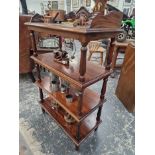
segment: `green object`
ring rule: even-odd
[[[122,21],[122,24],[125,25],[132,26],[130,27],[135,28],[135,20],[136,19],[133,18],[129,19]]]
[[[134,18],[130,18],[122,21],[122,26],[121,27],[124,31],[120,33],[116,36],[116,40],[120,42],[122,42],[126,40],[127,38],[130,39],[134,39],[135,37],[135,19]]]

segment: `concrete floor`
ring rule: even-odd
[[[21,134],[20,132],[19,134],[19,147],[20,151],[19,149],[19,155],[33,155],[28,145],[25,140]]]

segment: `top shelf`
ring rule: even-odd
[[[68,32],[80,33],[87,34],[91,33],[104,32],[104,33],[111,32],[121,32],[123,31],[119,28],[115,29],[117,28],[89,28],[88,26],[84,26],[74,27],[73,24],[74,23],[64,22],[60,24],[52,23],[34,23],[26,22],[25,25],[29,26],[31,30],[34,29],[34,31],[36,27],[40,28],[44,29],[42,28],[57,30],[62,30]]]
[[[69,82],[77,88],[79,89],[83,89],[102,79],[107,76],[112,72],[104,69],[106,68],[104,67],[102,67],[89,61],[87,61],[87,69],[85,75],[85,81],[83,82],[82,83],[79,79],[79,62],[75,60],[74,60],[71,62],[70,62],[69,66],[66,66],[61,64],[54,61],[54,54],[52,53],[47,53],[43,54],[39,54],[39,55],[35,57],[36,56],[31,56],[32,59],[37,63],[46,68],[55,74],[59,76],[65,80]]]
[[[67,23],[56,24],[54,23],[36,23],[26,22],[25,24],[28,28],[29,30],[37,32],[41,32],[50,34],[64,37],[69,38],[77,39],[78,40],[83,43],[87,43],[92,40],[97,40],[106,38],[110,38],[114,37],[121,32],[122,32],[122,29],[118,28],[89,28],[85,26],[75,27],[73,27],[73,24]]]

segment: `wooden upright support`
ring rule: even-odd
[[[80,75],[79,79],[81,82],[85,81],[85,77],[84,76],[86,72],[86,63],[87,49],[87,43],[83,44],[82,43],[81,52],[80,65],[79,71]]]
[[[108,79],[108,78],[107,76],[104,80],[103,78],[103,83],[100,97],[100,100],[103,102],[105,98],[106,87]],[[100,118],[103,105],[101,105],[98,110],[96,120],[99,121],[100,121]]]
[[[38,55],[37,52],[36,42],[35,35],[34,31],[31,30],[30,35],[32,46],[33,51],[33,55],[36,56]]]

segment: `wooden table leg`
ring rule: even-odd
[[[78,122],[77,127],[76,137],[79,142],[80,139],[80,129],[81,123],[79,123]],[[77,151],[79,150],[79,145],[75,145],[76,152]]]
[[[106,89],[107,85],[108,77],[107,77],[103,79],[103,83],[101,91],[101,93],[100,97],[101,101],[104,101],[105,97]]]
[[[118,54],[118,48],[119,47],[115,46],[112,59],[111,69],[115,69],[113,68],[115,67]]]
[[[31,41],[33,50],[33,55],[35,56],[39,55],[37,53],[37,49],[36,42],[35,35],[34,31],[31,31],[30,34]]]
[[[59,38],[59,46],[61,52],[62,49],[62,37],[61,36],[57,37]]]
[[[75,145],[75,150],[78,151],[79,151],[79,146]]]
[[[84,77],[86,70],[86,62],[87,48],[87,43],[83,44],[81,48],[81,52],[80,65],[79,71],[80,75],[79,79],[82,83],[85,79],[85,77]]]
[[[39,88],[40,98],[42,103],[44,101],[43,92],[41,88]]]
[[[78,122],[77,127],[76,137],[79,142],[80,139],[80,127],[81,123],[79,123]]]
[[[41,81],[40,68],[39,64],[37,64],[37,76],[40,83]],[[39,88],[39,94],[41,102],[45,101],[44,100],[43,92],[41,88]],[[42,108],[41,108],[43,113],[45,113],[45,110]]]
[[[111,41],[108,46],[106,54],[106,58],[105,63],[106,69],[108,69],[109,71],[111,63],[112,62],[113,50],[114,48],[113,43],[115,40],[115,38],[111,38]]]
[[[101,56],[100,60],[100,64],[102,67],[103,61],[103,52],[101,52],[100,55]]]
[[[30,77],[33,83],[36,81],[34,76],[32,72],[33,71],[29,72],[28,74]]]
[[[78,113],[80,116],[81,113],[83,100],[83,91],[82,91],[78,93],[79,97],[78,95]]]
[[[116,45],[114,48],[113,55],[112,59],[111,68],[113,70],[113,74],[112,72],[111,76],[113,79],[115,76],[114,68],[115,68],[117,58],[118,54],[118,47]]]
[[[28,73],[33,83],[36,81],[32,71],[34,67],[34,62],[31,58],[30,60],[30,65],[31,71]],[[29,47],[30,56],[34,55],[33,54],[33,50]]]
[[[103,78],[103,83],[101,92],[100,99],[102,101],[104,101],[105,97],[106,87],[108,79],[108,78],[107,76],[104,80]],[[100,119],[102,108],[103,105],[101,105],[98,110],[96,120],[99,121],[100,121]]]
[[[39,82],[41,82],[41,78],[40,71],[40,67],[38,63],[37,65],[37,75]]]

